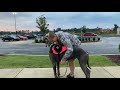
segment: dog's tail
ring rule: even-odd
[[[87,59],[87,64],[90,69],[91,69],[90,64],[89,66],[89,61]]]
[[[90,70],[91,68],[89,64],[89,53],[87,52],[88,55],[87,64],[89,68]]]

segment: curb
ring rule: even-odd
[[[11,56],[14,55],[12,56],[16,55],[20,55],[31,56],[50,56],[48,55],[36,55],[24,54],[0,54],[0,56],[11,55]],[[109,55],[120,55],[120,54],[90,54],[90,56],[96,56]]]

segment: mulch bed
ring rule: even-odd
[[[105,56],[110,59],[110,60],[118,65],[120,65],[120,55],[102,55]]]

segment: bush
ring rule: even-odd
[[[98,42],[100,39],[101,38],[98,38]]]
[[[35,39],[35,43],[38,43],[38,41],[39,40]]]
[[[42,43],[44,41],[40,40],[39,39],[39,43]]]
[[[119,51],[120,49],[120,43],[119,45]]]
[[[95,38],[93,38],[93,41],[95,41]]]
[[[90,38],[87,39],[90,41]]]
[[[43,42],[44,43],[47,41],[44,39]]]
[[[45,38],[44,40],[41,40],[35,39],[35,43],[45,43],[46,42]]]

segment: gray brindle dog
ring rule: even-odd
[[[60,69],[59,68],[60,64],[60,60],[61,60],[65,53],[65,51],[61,53],[60,53],[62,49],[62,47],[63,45],[58,44],[60,45],[54,44],[50,47],[49,57],[51,61],[53,66],[54,76],[55,78],[59,78],[60,74]],[[70,59],[71,57],[75,59],[77,58],[79,62],[80,66],[86,77],[86,78],[90,78],[90,70],[88,69],[91,69],[89,65],[89,54],[86,52],[81,48],[78,49],[74,48],[73,47],[73,52],[71,56],[70,55]],[[53,53],[53,49],[57,52],[59,53],[57,54]],[[57,67],[57,72],[56,70]]]

